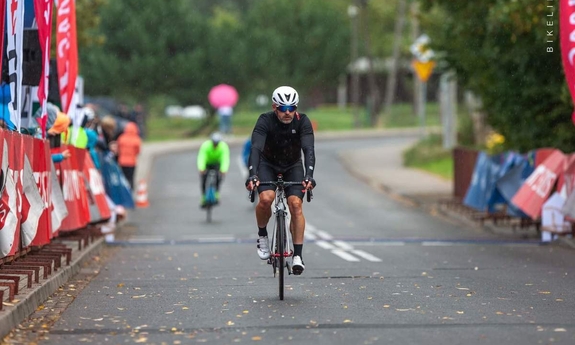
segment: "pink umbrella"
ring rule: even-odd
[[[219,84],[211,89],[208,95],[208,99],[210,103],[214,108],[218,108],[226,106],[234,107],[237,102],[239,97],[237,90],[233,86],[225,84]]]

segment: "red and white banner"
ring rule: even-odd
[[[552,154],[547,157],[540,165],[536,166],[535,170],[525,181],[519,190],[512,199],[512,203],[533,219],[537,219],[541,214],[542,206],[552,191],[558,178],[564,172],[566,161],[565,155],[560,150],[554,150]]]
[[[46,105],[49,86],[50,58],[51,35],[52,27],[52,18],[53,0],[34,0],[34,5],[36,21],[38,29],[38,35],[43,57],[42,61],[42,76],[39,83],[37,96],[42,110],[42,114],[40,120],[40,127],[42,131],[42,138],[46,138],[47,105]]]
[[[75,5],[75,0],[59,0],[56,5],[57,7],[57,33],[56,37],[57,43],[57,60],[59,87],[61,99],[61,110],[71,116],[75,115],[70,111],[75,111],[75,107],[71,107],[72,102],[75,89],[78,70],[78,60],[77,43]]]
[[[16,185],[13,179],[13,175],[8,171],[9,163],[9,148],[8,139],[5,137],[8,132],[0,129],[0,147],[1,169],[0,178],[1,176],[0,215],[0,258],[14,253],[16,247],[19,247],[15,237],[17,232],[19,214],[17,212],[17,194]]]
[[[564,72],[567,84],[571,94],[572,99],[575,104],[575,2],[571,0],[560,0],[560,6],[559,10],[560,20],[560,48]],[[575,124],[575,111],[572,115],[572,120]]]
[[[21,121],[22,83],[22,60],[23,38],[24,10],[24,0],[7,0],[6,4],[7,38],[7,48],[8,68],[11,97],[8,107],[10,114],[10,119],[19,132],[21,125]]]
[[[106,197],[104,183],[100,171],[96,169],[89,154],[85,154],[84,174],[88,180],[90,195],[89,194],[90,214],[90,223],[97,223],[108,220],[111,216],[111,212]]]
[[[30,245],[36,236],[41,215],[46,207],[44,203],[34,176],[34,172],[32,167],[35,160],[44,159],[48,158],[40,153],[35,154],[34,149],[35,147],[34,142],[39,140],[27,135],[22,137],[23,141],[24,150],[22,158],[23,162],[22,184],[23,188],[22,202],[21,221],[22,247],[26,247]]]
[[[51,175],[51,183],[52,187],[50,197],[51,197],[50,212],[50,218],[52,231],[51,236],[53,237],[57,236],[59,230],[65,218],[68,216],[69,212],[65,202],[61,185],[59,177],[59,170],[57,170],[54,163],[50,159]]]
[[[64,160],[59,164],[61,185],[64,199],[67,208],[69,212],[68,216],[64,219],[60,227],[59,231],[71,231],[83,228],[87,226],[90,220],[88,199],[86,187],[83,174],[83,168],[85,161],[84,155],[88,154],[85,149],[81,149],[68,145],[62,145],[61,149],[68,149],[71,155],[70,158]]]
[[[39,219],[36,235],[31,245],[36,246],[40,246],[49,243],[52,237],[51,214],[52,199],[51,196],[53,186],[52,185],[52,178],[50,169],[52,161],[49,144],[47,140],[34,139],[34,154],[35,158],[32,163],[36,185],[41,196],[43,204],[43,211]]]

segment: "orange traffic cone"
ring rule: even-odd
[[[136,199],[136,206],[140,208],[144,208],[149,206],[148,198],[147,193],[147,186],[146,182],[142,178],[138,183]]]

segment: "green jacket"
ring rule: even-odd
[[[80,127],[77,128],[78,134],[74,142],[72,142],[72,138],[73,134],[76,130],[73,126],[70,126],[65,132],[61,133],[62,143],[71,145],[76,147],[86,149],[88,142],[88,138],[84,128]]]
[[[227,173],[230,163],[230,154],[229,147],[226,142],[220,141],[216,148],[211,140],[206,140],[201,146],[198,153],[197,160],[197,166],[199,171],[203,171],[206,170],[206,166],[210,164],[220,164],[220,172]]]

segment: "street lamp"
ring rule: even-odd
[[[352,104],[354,111],[354,124],[356,128],[360,127],[359,112],[358,113],[359,93],[359,77],[358,72],[354,65],[358,58],[358,17],[359,11],[359,7],[353,4],[348,6],[348,14],[351,19],[352,25],[351,48],[351,61],[350,65],[351,79],[351,98]]]

